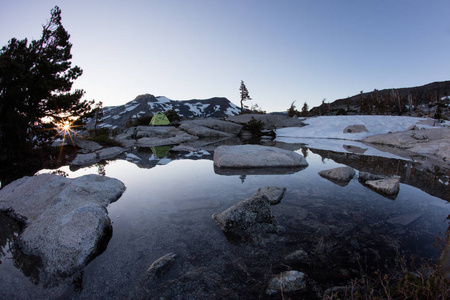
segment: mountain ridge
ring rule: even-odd
[[[151,94],[138,95],[135,99],[122,105],[114,106],[108,106],[103,108],[103,117],[97,127],[102,128],[108,128],[113,130],[118,128],[123,129],[131,122],[139,118],[154,115],[157,111],[165,112],[172,110],[176,111],[180,117],[190,118],[201,117],[221,118],[234,115],[240,113],[240,108],[231,102],[227,98],[221,97],[215,97],[207,99],[173,100],[163,96],[155,96]],[[87,127],[92,127],[94,121],[90,120]]]

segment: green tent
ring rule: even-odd
[[[150,124],[150,125],[155,126],[166,125],[170,125],[170,122],[165,114],[161,112],[157,112],[152,118]]]

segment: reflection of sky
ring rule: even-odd
[[[113,228],[113,235],[105,252],[90,263],[84,270],[83,285],[83,297],[100,286],[107,288],[111,294],[117,293],[121,284],[126,284],[140,276],[135,273],[138,268],[144,274],[149,265],[158,258],[169,252],[181,253],[177,260],[183,265],[187,256],[202,253],[201,261],[228,261],[227,242],[222,233],[211,218],[212,214],[223,211],[235,204],[254,195],[261,186],[282,186],[288,189],[280,204],[272,206],[272,212],[278,223],[288,229],[285,237],[296,239],[283,250],[287,253],[297,250],[304,235],[316,242],[324,237],[346,245],[353,238],[361,247],[361,251],[367,247],[376,249],[386,247],[385,243],[401,241],[403,249],[410,249],[426,255],[437,255],[433,245],[435,235],[442,235],[448,226],[444,221],[450,211],[450,207],[442,200],[408,185],[401,184],[399,194],[395,200],[388,199],[368,189],[359,183],[356,175],[347,186],[343,187],[319,176],[318,171],[334,168],[342,165],[308,151],[306,156],[309,166],[298,173],[283,175],[247,175],[243,183],[240,176],[224,176],[215,174],[212,160],[175,160],[165,165],[158,165],[149,169],[140,168],[134,164],[124,160],[110,161],[105,167],[106,175],[123,181],[127,188],[122,197],[107,207]],[[40,288],[34,285],[9,262],[0,265],[0,279],[13,278],[28,290],[33,291]],[[73,177],[99,172],[96,166],[71,172],[68,167],[59,168]],[[409,220],[411,216],[415,219],[408,225],[396,224],[397,220]]]

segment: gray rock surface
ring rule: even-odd
[[[102,148],[102,146],[96,142],[88,140],[83,139],[74,134],[70,137],[66,137],[67,142],[71,145],[76,146],[82,149],[89,151],[94,151],[98,150]]]
[[[330,180],[343,183],[347,183],[352,179],[355,174],[355,172],[353,168],[349,167],[340,167],[331,169],[327,170],[319,171],[319,175]]]
[[[179,128],[183,130],[192,135],[200,137],[209,137],[207,138],[216,137],[230,137],[234,136],[232,134],[221,131],[214,129],[209,128],[204,126],[189,122],[190,123],[185,123],[181,124]]]
[[[272,278],[269,282],[266,290],[266,294],[273,295],[278,293],[293,292],[299,291],[305,289],[306,285],[305,278],[305,273],[294,270],[290,270],[292,271],[287,271],[283,272],[277,276]]]
[[[363,183],[367,182],[365,181],[374,180],[386,179],[389,177],[382,175],[375,175],[368,172],[359,172],[359,175],[358,180]]]
[[[205,119],[200,119],[185,121],[181,122],[182,125],[187,124],[193,124],[205,127],[222,132],[228,133],[234,135],[238,135],[242,129],[242,125],[237,124],[227,121],[220,120],[216,119],[209,118]]]
[[[98,150],[92,153],[82,154],[78,154],[71,164],[73,166],[79,167],[84,166],[88,166],[96,163],[102,160],[111,159],[116,157],[126,151],[126,149],[121,147],[109,147],[111,148],[106,148]]]
[[[283,197],[286,190],[286,188],[284,187],[270,186],[266,187],[263,187],[258,189],[256,196],[263,196],[267,197],[268,200],[271,205],[274,205],[280,203],[280,202]]]
[[[216,149],[214,153],[214,165],[220,168],[254,168],[277,167],[306,167],[308,164],[303,156],[295,152],[274,147],[255,145],[239,145],[235,146],[221,146]]]
[[[369,180],[365,182],[365,184],[376,191],[389,195],[394,195],[398,194],[399,190],[400,177],[399,176],[395,176],[391,178],[390,178],[374,180]]]
[[[410,130],[368,137],[362,140],[363,142],[367,143],[392,146],[400,148],[408,152],[405,156],[409,159],[411,156],[416,155],[425,156],[427,159],[438,160],[432,164],[442,167],[450,168],[450,127],[437,127],[432,129]],[[423,161],[425,159],[418,159],[419,161]],[[386,150],[390,150],[387,147]]]
[[[249,241],[258,244],[263,244],[269,234],[277,233],[283,230],[274,221],[269,200],[263,193],[258,193],[251,198],[242,201],[220,213],[214,214],[212,217],[215,221],[222,229],[227,236],[235,240]]]
[[[110,220],[106,211],[106,207],[109,203],[118,199],[125,190],[124,184],[116,179],[95,175],[87,175],[73,179],[51,174],[44,174],[32,177],[25,177],[11,183],[0,190],[0,211],[8,211],[10,215],[24,222],[27,228],[19,235],[18,244],[25,254],[39,256],[44,266],[41,275],[43,282],[62,276],[69,276],[84,267],[91,257],[97,250],[98,244],[106,231],[110,229]]]
[[[305,126],[301,119],[295,118],[291,118],[285,115],[258,114],[243,114],[239,115],[233,116],[227,118],[227,120],[238,124],[244,124],[248,123],[253,116],[256,120],[264,122],[265,128],[267,129],[275,127],[275,128],[292,127],[298,127]]]
[[[350,125],[346,127],[345,127],[343,131],[345,133],[353,133],[368,132],[367,127],[366,129],[365,125]]]
[[[175,261],[176,255],[175,253],[169,253],[153,262],[152,264],[147,271],[148,278],[150,279],[159,278],[161,277],[168,271]]]

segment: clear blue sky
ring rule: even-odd
[[[305,101],[311,107],[319,105],[325,97],[329,102],[365,91],[376,89],[416,86],[436,81],[450,80],[450,0],[444,0],[331,0],[327,1],[315,0],[188,0],[102,1],[0,0],[0,45],[6,45],[11,37],[37,39],[41,36],[42,26],[49,18],[51,8],[57,5],[61,8],[63,25],[71,36],[73,63],[82,68],[84,73],[76,82],[75,87],[86,90],[86,98],[104,102],[105,106],[125,104],[140,94],[148,93],[177,100],[210,98],[216,96],[226,97],[235,104],[239,104],[239,82],[243,79],[253,100],[249,104],[257,104],[265,111],[286,111],[294,99],[299,110]]]

